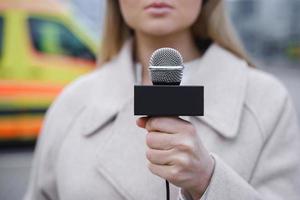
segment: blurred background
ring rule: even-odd
[[[27,186],[35,141],[41,126],[44,114],[50,104],[65,85],[79,76],[95,68],[99,44],[101,43],[101,35],[105,13],[105,0],[0,0],[0,200],[17,200],[22,198]],[[234,24],[251,57],[259,68],[273,74],[285,84],[294,100],[299,115],[300,112],[300,22],[300,0],[270,0],[266,1],[256,0],[226,0],[227,8]]]

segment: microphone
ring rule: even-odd
[[[163,48],[156,50],[152,55],[149,62],[149,69],[153,85],[180,85],[182,79],[184,66],[183,68],[183,59],[181,55],[177,50],[170,48]]]
[[[180,85],[182,79],[184,66],[183,68],[183,59],[181,55],[177,50],[170,48],[163,48],[156,50],[152,55],[150,59],[149,69],[153,85]],[[165,180],[166,184],[166,200],[170,200],[170,191],[169,184],[168,180]]]
[[[162,48],[153,52],[149,62],[149,69],[153,86],[146,86],[134,85],[134,115],[144,115],[152,117],[161,116],[203,116],[204,110],[204,86],[179,86],[182,80],[184,67],[183,64],[183,59],[181,55],[177,50],[170,48]],[[166,179],[166,200],[170,199],[169,183]]]
[[[170,48],[162,48],[155,51],[152,55],[149,62],[149,69],[151,76],[153,86],[134,85],[134,115],[143,115],[155,117],[156,116],[202,116],[204,112],[204,86],[180,86],[183,75],[183,59],[181,55],[177,50]]]

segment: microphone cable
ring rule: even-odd
[[[168,180],[166,180],[166,200],[170,200],[170,193],[169,184]]]

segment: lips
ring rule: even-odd
[[[154,16],[162,16],[167,14],[171,12],[171,11],[175,8],[170,5],[164,2],[154,2],[145,7],[145,11]]]
[[[155,2],[147,6],[146,7],[145,9],[154,8],[174,8],[172,6],[164,2]]]

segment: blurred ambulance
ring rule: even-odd
[[[77,77],[91,70],[95,67],[96,59],[96,46],[90,38],[73,22],[65,9],[58,3],[33,0],[21,1],[13,0],[1,1],[0,2],[0,144],[7,141],[29,141],[34,139],[39,133],[43,119],[43,116],[51,103],[65,85]]]

